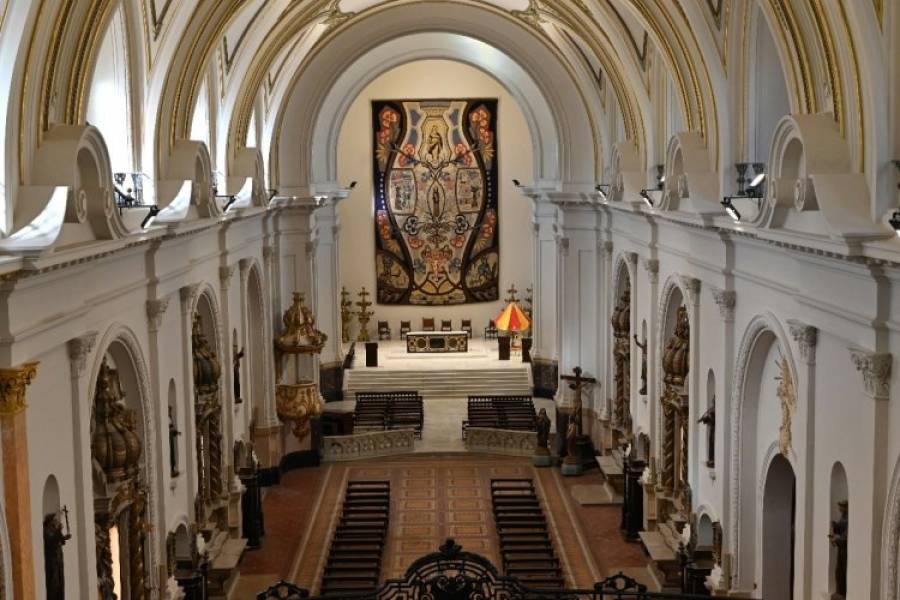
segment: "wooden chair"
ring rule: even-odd
[[[490,320],[489,325],[484,331],[484,335],[485,339],[498,339],[498,331],[494,320]]]
[[[442,320],[441,323],[441,331],[444,332],[448,332],[453,330],[452,327],[452,320]]]
[[[401,320],[400,329],[400,338],[405,339],[407,333],[411,332],[411,321],[405,321]]]
[[[435,318],[422,318],[422,330],[426,332],[435,332]]]
[[[462,319],[461,326],[461,331],[465,331],[470,339],[473,337],[473,330],[472,326],[471,319]]]
[[[391,330],[388,321],[378,321],[377,326],[378,324],[378,340],[391,340]]]

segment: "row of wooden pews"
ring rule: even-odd
[[[462,436],[465,440],[467,427],[506,429],[528,431],[534,431],[536,427],[536,414],[533,399],[529,396],[468,396],[467,420],[462,422]]]
[[[417,392],[409,391],[397,391],[393,392],[357,392],[356,397],[356,406],[354,420],[354,431],[360,432],[369,431],[378,431],[392,429],[414,429],[417,438],[421,439],[424,416],[424,411],[422,398]]]
[[[546,589],[564,588],[565,583],[559,561],[555,554],[545,516],[536,493],[532,479],[491,479],[492,508],[499,538],[503,568],[506,575],[518,577],[527,587]]]
[[[342,514],[332,539],[329,556],[323,573],[320,594],[348,594],[374,591],[379,585],[382,554],[387,537],[390,509],[390,481],[363,481],[349,481],[345,494]]]

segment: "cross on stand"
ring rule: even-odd
[[[569,382],[569,388],[573,390],[574,394],[573,410],[569,419],[569,429],[566,433],[567,449],[567,455],[562,466],[562,475],[578,475],[582,472],[584,460],[593,460],[593,446],[591,440],[583,434],[582,413],[583,402],[582,394],[586,386],[597,383],[596,378],[583,376],[581,368],[576,366],[573,370],[573,375],[562,375],[561,380]]]

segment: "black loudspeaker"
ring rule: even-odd
[[[366,356],[366,367],[378,367],[378,342],[365,342]]]
[[[531,363],[532,361],[530,352],[531,350],[533,341],[532,338],[524,338],[521,340],[522,346],[522,363]]]
[[[511,338],[508,336],[503,336],[498,338],[499,352],[499,360],[510,360],[511,342]]]

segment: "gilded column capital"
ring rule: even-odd
[[[799,346],[801,357],[810,365],[815,364],[816,351],[818,328],[793,319],[789,319],[787,322],[791,336]]]
[[[169,305],[169,297],[164,297],[159,299],[149,300],[147,302],[147,313],[150,329],[152,331],[158,331],[162,324],[163,317]]]
[[[867,394],[876,399],[888,399],[890,394],[890,379],[892,367],[892,355],[888,353],[875,353],[856,346],[849,346],[849,350],[853,364],[863,377],[864,388]]]
[[[73,378],[79,378],[84,372],[87,362],[87,357],[93,349],[96,343],[98,336],[96,330],[72,339],[67,342],[68,353],[71,363],[72,374]]]
[[[16,368],[0,369],[0,416],[15,415],[26,408],[25,395],[25,390],[36,375],[37,367],[39,363],[35,361],[26,363]]]

